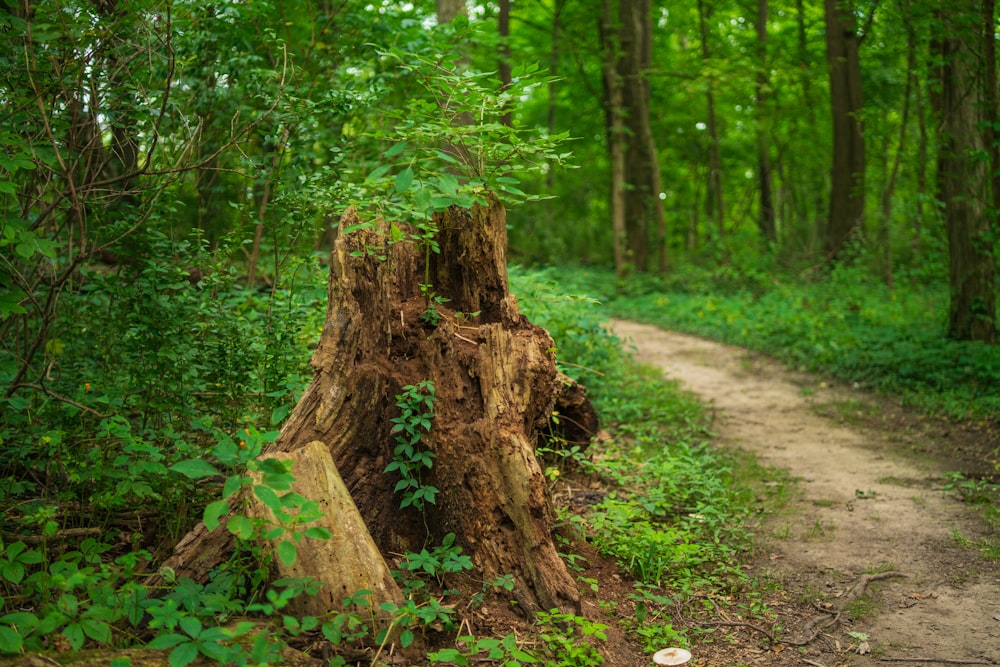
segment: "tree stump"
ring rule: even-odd
[[[450,210],[438,216],[440,253],[426,256],[423,248],[407,242],[390,244],[385,232],[366,226],[338,235],[331,254],[328,311],[321,339],[311,361],[315,376],[271,450],[292,454],[313,442],[324,443],[380,554],[399,554],[439,543],[450,532],[486,582],[508,573],[515,578],[515,594],[525,614],[540,609],[579,610],[579,593],[552,541],[553,518],[546,481],[534,452],[535,442],[548,423],[558,400],[575,392],[565,392],[565,377],[557,373],[551,336],[519,313],[515,297],[509,293],[506,266],[506,223],[503,205],[491,197],[489,206]],[[393,456],[392,419],[399,414],[394,398],[403,388],[427,380],[435,383],[437,399],[433,428],[421,443],[435,453],[434,463],[422,482],[439,488],[436,504],[425,504],[425,516],[412,507],[400,510],[400,497],[393,492],[399,475],[384,473]],[[433,293],[448,300],[436,307],[437,322],[431,325],[420,317],[428,306],[420,286],[429,275]],[[185,559],[197,558],[197,543],[211,544],[204,535],[186,540]],[[583,410],[577,421],[592,423],[592,407],[577,395],[575,410]],[[353,207],[342,216],[341,231],[361,224]],[[299,544],[299,558],[313,559],[311,540]],[[303,488],[296,489],[307,498],[321,497]],[[342,584],[327,581],[336,590]]]

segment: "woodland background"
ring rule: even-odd
[[[762,349],[794,364],[899,395],[934,412],[995,427],[1000,379],[996,307],[999,192],[996,9],[993,0],[768,1],[516,0],[489,2],[110,0],[5,1],[0,16],[0,439],[0,495],[5,551],[6,616],[0,619],[0,650],[33,649],[57,633],[72,647],[112,642],[112,627],[142,607],[109,602],[125,589],[76,595],[78,587],[106,585],[139,566],[120,541],[93,541],[113,527],[154,563],[192,525],[212,496],[195,464],[207,451],[245,469],[248,452],[273,439],[309,381],[308,357],[323,324],[329,250],[348,206],[359,208],[366,227],[385,227],[391,241],[438,253],[434,214],[483,201],[490,190],[507,203],[509,249],[515,287],[528,312],[552,330],[563,371],[607,397],[594,370],[614,364],[613,343],[596,322],[594,295],[624,314]],[[92,540],[67,561],[45,546],[77,538]],[[184,629],[197,653],[200,627]],[[996,467],[996,450],[985,449],[982,463]]]

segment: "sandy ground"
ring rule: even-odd
[[[789,511],[766,518],[760,535],[770,571],[790,595],[809,602],[817,612],[808,618],[786,619],[787,651],[763,651],[749,664],[873,665],[1000,664],[1000,569],[954,539],[957,533],[974,540],[983,529],[966,506],[943,488],[947,465],[903,454],[891,435],[848,423],[832,406],[871,399],[848,388],[831,388],[818,380],[789,373],[783,367],[742,350],[636,323],[615,320],[612,330],[631,345],[638,361],[658,366],[717,410],[716,429],[722,444],[754,453],[763,465],[779,467],[800,481]]]

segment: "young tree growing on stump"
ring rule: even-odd
[[[551,336],[521,315],[506,278],[506,210],[493,191],[524,199],[512,175],[522,160],[542,164],[565,157],[554,152],[555,138],[527,138],[499,121],[512,93],[491,94],[497,82],[417,54],[385,53],[409,71],[426,92],[398,115],[399,128],[386,136],[385,164],[367,176],[365,188],[380,217],[351,207],[344,213],[330,259],[327,318],[313,359],[314,378],[267,455],[292,459],[297,493],[339,514],[324,524],[333,540],[299,542],[297,558],[281,575],[310,576],[324,584],[315,604],[328,610],[357,588],[372,590],[376,602],[398,602],[400,593],[382,574],[386,555],[417,551],[452,534],[484,581],[512,574],[516,601],[526,613],[554,608],[578,612],[579,593],[553,543],[553,517],[545,479],[533,448],[556,410],[563,420],[596,425],[596,416],[573,382],[557,371]],[[232,545],[224,524],[211,531],[202,524],[180,544],[169,564],[181,576],[199,577],[227,557]],[[411,417],[421,424],[420,436],[408,441],[410,458],[401,459],[395,443]],[[396,406],[408,396],[424,407],[412,414]],[[454,124],[455,115],[473,114],[474,124]],[[412,124],[418,116],[420,141]]]

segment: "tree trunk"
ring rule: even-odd
[[[939,195],[943,205],[949,245],[949,283],[951,291],[948,336],[957,339],[995,343],[997,339],[994,282],[995,269],[993,247],[990,232],[987,162],[980,157],[987,151],[979,125],[983,121],[981,105],[982,100],[976,51],[981,18],[976,0],[964,0],[957,5],[952,5],[938,15],[944,33],[936,42],[938,61],[938,92],[934,99],[939,121],[938,181]]]
[[[706,212],[715,224],[719,239],[724,235],[725,213],[722,180],[722,169],[721,152],[714,96],[714,82],[711,75],[706,89],[707,117],[707,129],[709,140],[709,166],[706,193]],[[710,60],[707,21],[711,14],[711,7],[706,7],[703,0],[697,1],[702,57],[707,67]]]
[[[764,108],[768,100],[770,84],[767,53],[767,21],[768,11],[767,0],[757,0],[757,11],[756,29],[758,40],[758,72],[755,86],[757,129],[758,183],[760,202],[758,225],[762,240],[769,244],[777,243],[775,211],[773,199],[770,154],[770,136],[767,115]]]
[[[337,238],[331,257],[328,313],[320,341],[313,357],[314,378],[272,449],[300,459],[322,442],[331,457],[333,468],[308,478],[321,480],[298,491],[310,500],[327,496],[327,480],[339,472],[378,550],[367,554],[375,562],[383,555],[419,551],[426,543],[437,544],[450,532],[475,565],[480,578],[488,581],[509,573],[516,579],[514,594],[525,613],[543,609],[579,610],[579,594],[552,542],[553,521],[546,481],[533,450],[538,437],[546,431],[554,409],[575,423],[591,418],[573,410],[586,409],[556,370],[550,336],[519,313],[515,297],[508,292],[506,264],[506,217],[502,205],[493,197],[490,206],[449,210],[438,218],[440,254],[426,256],[422,247],[403,242],[388,246],[387,235],[366,226]],[[436,504],[427,504],[423,514],[412,506],[402,509],[394,488],[400,476],[383,472],[393,459],[392,419],[399,414],[394,399],[404,386],[433,381],[437,397],[433,429],[421,444],[435,453],[434,463],[421,481],[439,489]],[[447,301],[435,305],[438,322],[433,326],[422,319],[429,306],[420,288],[428,274],[435,294]],[[199,555],[198,543],[209,546],[206,536],[187,538],[184,558],[195,558],[203,571],[210,560]],[[312,541],[299,544],[300,559],[329,558],[325,552],[312,552]],[[350,208],[341,221],[341,230],[360,223],[356,211]],[[380,262],[369,249],[381,247],[389,259]],[[323,583],[339,592],[343,585],[332,576]]]
[[[503,90],[508,90],[512,82],[512,68],[510,42],[510,10],[511,0],[500,0],[498,19],[498,32],[501,42],[498,67],[498,71],[501,84]],[[502,115],[500,120],[502,124],[508,127],[512,126],[512,112],[508,110]]]
[[[638,270],[647,270],[649,262],[650,230],[663,230],[665,216],[660,198],[660,171],[655,143],[650,124],[650,88],[646,73],[651,64],[652,50],[652,13],[650,0],[621,0],[619,4],[619,35],[620,57],[617,64],[621,82],[622,102],[625,127],[625,177],[627,185],[625,195],[625,219],[627,239],[632,262]],[[660,266],[666,263],[665,246],[660,246]]]
[[[623,279],[628,271],[628,254],[626,250],[626,230],[625,193],[626,189],[625,158],[625,147],[622,92],[617,66],[617,49],[610,0],[602,0],[602,17],[600,25],[600,38],[604,59],[603,72],[606,138],[611,166],[611,188],[610,209],[613,239],[613,252],[616,276]]]
[[[865,164],[862,113],[862,96],[858,47],[853,8],[846,0],[824,0],[826,29],[827,55],[830,72],[831,106],[833,125],[833,151],[830,206],[824,245],[828,257],[835,260],[854,231],[861,228],[864,213],[865,191]]]

